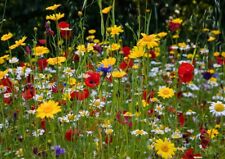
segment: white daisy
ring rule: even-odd
[[[209,108],[211,113],[216,116],[225,116],[225,106],[222,102],[218,101],[216,102],[212,102],[210,107]]]

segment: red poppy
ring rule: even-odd
[[[175,31],[179,30],[180,26],[181,28],[181,23],[175,23],[171,21],[169,23],[169,27],[170,31],[174,32]]]
[[[58,26],[60,30],[60,33],[62,37],[63,38],[67,40],[68,38],[69,40],[72,35],[72,32],[70,28],[70,24],[64,21],[63,21],[59,23]]]
[[[188,148],[190,149],[187,149],[182,157],[182,159],[194,159],[198,157],[200,158],[202,156],[199,154],[194,154],[193,155],[194,151],[192,148]]]
[[[68,129],[65,134],[65,139],[68,141],[76,141],[76,140],[79,136],[79,130],[77,129]]]
[[[130,48],[128,46],[124,46],[122,49],[122,52],[126,58],[130,53]]]
[[[33,97],[33,95],[34,97],[36,93],[35,89],[32,84],[27,84],[29,85],[26,85],[23,92],[22,93],[22,97],[26,100],[32,99]]]
[[[129,59],[128,60],[124,60],[120,63],[119,68],[123,70],[127,70],[127,69],[132,67],[134,65],[133,60]]]
[[[86,75],[88,76],[85,80],[86,87],[87,86],[91,88],[93,88],[99,85],[100,79],[100,74],[97,72],[87,72]]]
[[[43,58],[41,59],[39,59],[37,63],[38,63],[38,67],[40,71],[42,71],[46,68],[48,64],[47,59]]]
[[[182,63],[179,67],[178,69],[178,73],[180,81],[184,83],[188,83],[189,82],[193,79],[194,75],[194,68],[191,64],[187,63]]]
[[[89,93],[88,89],[85,89],[81,91],[74,91],[70,93],[71,99],[71,100],[75,99],[79,100],[83,100],[87,98],[88,98],[89,94]]]

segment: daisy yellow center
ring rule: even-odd
[[[219,103],[217,103],[216,105],[215,103],[214,109],[218,112],[223,112],[225,110],[225,106],[223,104]]]
[[[94,103],[95,106],[99,106],[100,105],[100,101],[98,100],[97,99]]]

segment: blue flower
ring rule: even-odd
[[[106,75],[107,73],[112,71],[112,66],[106,67],[103,66],[105,65],[99,65],[101,66],[97,68],[97,72],[103,72],[103,75]]]
[[[55,153],[57,157],[60,156],[60,155],[65,153],[65,149],[62,148],[58,145],[54,146],[53,148],[55,151]]]

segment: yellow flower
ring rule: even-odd
[[[112,73],[112,77],[115,78],[121,78],[125,76],[126,74],[126,72],[122,71],[113,71]]]
[[[221,34],[221,31],[219,30],[212,30],[211,33],[215,35],[217,35]]]
[[[158,92],[158,96],[162,97],[163,99],[168,98],[170,98],[174,96],[174,92],[173,89],[166,87],[161,87]]]
[[[95,34],[96,32],[96,30],[95,29],[91,29],[87,32],[90,34]]]
[[[64,13],[57,13],[55,14],[54,14],[46,16],[46,20],[50,20],[57,21],[62,18],[64,17]]]
[[[49,53],[49,49],[47,47],[41,46],[37,46],[32,50],[34,51],[34,55],[37,56],[41,56],[41,55]]]
[[[112,6],[108,6],[110,7],[107,7],[103,9],[102,10],[103,15],[104,14],[108,14],[112,8]]]
[[[216,129],[211,129],[207,130],[207,133],[211,139],[212,139],[219,134],[218,130]]]
[[[0,80],[3,79],[8,72],[8,70],[4,70],[6,71],[0,71]]]
[[[123,30],[121,26],[113,25],[115,26],[113,26],[109,28],[106,29],[110,32],[111,36],[119,35],[119,34],[123,32]]]
[[[176,34],[171,37],[174,39],[178,39],[179,38],[179,34]]]
[[[192,59],[193,55],[194,54],[188,54],[187,57],[188,59]]]
[[[4,34],[1,38],[1,41],[6,41],[12,38],[13,36],[13,34],[9,32],[8,34]]]
[[[212,36],[210,36],[207,41],[210,42],[215,41],[216,38]]]
[[[76,49],[80,52],[86,52],[86,49],[85,45],[81,44],[77,46]]]
[[[145,48],[141,47],[134,46],[134,47],[131,51],[129,55],[129,58],[135,59],[136,58],[142,57],[143,56],[145,52],[144,53],[144,49]]]
[[[47,61],[49,65],[54,65],[59,64],[60,66],[61,63],[66,61],[66,58],[64,57],[56,57],[54,58],[49,58]]]
[[[161,38],[165,37],[167,34],[167,32],[161,32],[156,35],[160,38]]]
[[[113,43],[109,49],[112,51],[116,51],[120,49],[120,45],[121,44]]]
[[[116,62],[116,58],[110,57],[106,59],[103,59],[100,64],[102,64],[104,68],[107,68],[114,65]]]
[[[177,150],[172,142],[171,142],[166,138],[165,137],[164,141],[161,139],[156,140],[156,143],[154,145],[156,151],[158,155],[162,157],[164,159],[169,159],[173,157],[174,154],[175,156],[175,151]]]
[[[1,57],[0,58],[0,64],[6,63],[4,62],[9,59],[9,55],[5,55]]]
[[[46,10],[55,10],[62,5],[60,4],[54,4],[54,5],[47,7]]]
[[[15,41],[15,44],[14,44],[10,46],[9,47],[10,50],[12,50],[20,46],[24,46],[27,44],[23,42],[28,38],[25,36],[23,36],[22,39]]]
[[[39,105],[38,109],[37,107],[37,112],[36,116],[41,118],[42,119],[46,117],[47,118],[53,118],[54,114],[55,114],[61,111],[61,109],[57,102],[53,101],[54,100],[50,100],[48,101],[43,103]]]
[[[76,83],[76,79],[74,78],[69,78],[68,84],[69,83],[71,85],[75,85]]]
[[[215,52],[212,54],[216,57],[217,57],[221,54],[219,52]]]
[[[157,36],[156,34],[146,35],[148,34],[141,33],[142,37],[143,35],[142,39],[140,39],[137,43],[138,46],[144,46],[142,47],[147,46],[148,49],[150,49],[159,45],[159,40],[160,40]]]
[[[180,24],[184,21],[182,19],[178,18],[174,19],[170,22]]]
[[[225,57],[225,52],[222,52],[221,55],[223,57]]]

